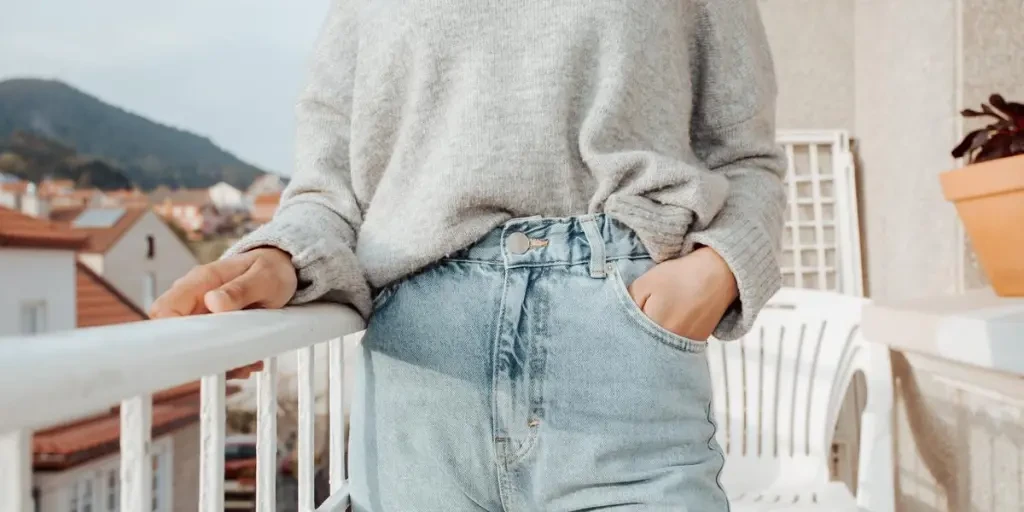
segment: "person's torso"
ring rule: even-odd
[[[358,251],[375,255],[425,245],[436,247],[438,237],[447,237],[446,250],[460,249],[508,218],[538,215],[557,217],[607,211],[628,222],[629,213],[616,212],[616,203],[651,211],[691,209],[690,198],[708,194],[725,198],[725,179],[706,175],[690,146],[694,33],[698,15],[698,0],[365,0],[360,15],[350,150],[354,189],[365,215]],[[397,254],[393,256],[407,264],[415,255]],[[686,231],[687,224],[665,228]]]

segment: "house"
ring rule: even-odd
[[[79,251],[78,259],[90,269],[110,283],[136,307],[146,310],[157,296],[170,288],[174,281],[184,275],[198,263],[191,251],[160,217],[147,207],[127,207],[123,208],[89,208],[74,210],[60,210],[53,213],[53,219],[63,223],[77,232],[88,236],[88,241]]]
[[[209,190],[203,189],[181,189],[176,191],[162,190],[154,191],[150,196],[154,209],[159,215],[172,222],[191,236],[198,238],[202,235],[215,233],[224,221],[225,217],[218,208],[211,197]]]
[[[20,211],[22,198],[27,192],[30,182],[17,179],[8,179],[0,182],[0,205],[7,208]]]
[[[105,193],[96,189],[69,189],[57,191],[51,190],[45,193],[40,192],[39,196],[49,204],[50,208],[57,209],[75,208],[98,207],[103,205],[105,201]]]
[[[36,431],[33,438],[33,480],[38,512],[113,512],[118,509],[119,489],[119,447],[120,425],[118,408],[112,407],[109,411],[72,422]],[[199,444],[199,384],[194,382],[157,393],[153,396],[152,438],[151,455],[153,462],[153,512],[185,511],[198,497],[198,483],[193,476],[200,470],[196,454]],[[120,324],[145,320],[146,315],[115,288],[81,262],[75,263],[75,284],[76,326],[81,328]]]
[[[0,206],[0,296],[0,336],[30,334],[74,328],[76,315],[75,294],[75,264],[76,252],[87,244],[87,236],[59,224],[30,217],[7,207]]]
[[[146,319],[144,312],[113,286],[76,258],[76,252],[85,249],[89,243],[90,234],[62,223],[33,218],[6,207],[0,207],[0,283],[4,284],[0,299],[0,336],[39,333],[134,322]],[[36,431],[33,438],[33,486],[38,512],[111,512],[117,510],[119,455],[119,411],[113,407],[104,413]],[[198,481],[191,477],[198,473],[199,418],[199,384],[191,383],[155,394],[153,406],[153,510],[157,512],[186,511],[198,498]]]
[[[148,206],[150,203],[149,198],[143,191],[136,189],[126,189],[122,190],[105,191],[100,206],[105,207],[136,207]]]
[[[68,179],[57,179],[45,178],[38,184],[39,188],[39,193],[44,196],[64,194],[75,190],[76,189],[74,180]]]
[[[215,207],[222,213],[239,212],[244,210],[246,205],[243,192],[229,184],[224,182],[220,182],[208,189],[209,196]]]
[[[141,321],[146,315],[98,275],[76,259],[76,252],[88,245],[88,234],[59,223],[35,218],[0,206],[0,281],[4,286],[0,298],[0,336],[32,334]],[[110,497],[117,496],[119,419],[114,409],[107,413],[38,431],[33,440],[33,485],[36,490],[37,510],[41,512],[61,512],[112,511]],[[189,476],[200,471],[196,454],[199,448],[199,384],[191,384],[156,394],[154,401],[154,510],[160,512],[187,510],[186,503],[196,503],[199,482]],[[172,496],[185,498],[175,509]]]
[[[265,193],[253,197],[250,212],[250,218],[253,224],[260,225],[264,224],[270,221],[280,205],[281,197],[281,193]]]
[[[245,196],[251,201],[254,197],[266,194],[280,194],[284,189],[286,185],[286,179],[279,175],[272,173],[266,173],[255,179],[245,192]]]

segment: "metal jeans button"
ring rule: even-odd
[[[525,254],[531,247],[531,242],[528,236],[520,232],[516,232],[509,235],[506,240],[506,246],[509,251],[514,254]]]

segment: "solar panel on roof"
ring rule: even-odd
[[[72,226],[78,228],[111,228],[125,213],[124,208],[91,208],[84,211],[72,222]]]

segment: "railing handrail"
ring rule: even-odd
[[[258,310],[150,321],[21,337],[0,337],[0,432],[41,428],[104,411],[126,399],[164,389],[260,361],[266,358],[361,331],[364,327],[362,318],[350,308],[334,305],[318,304],[275,310]]]

